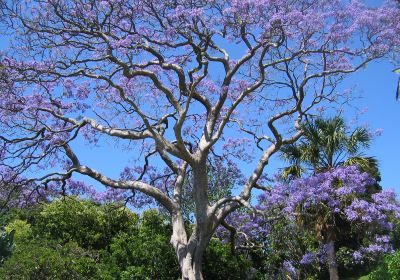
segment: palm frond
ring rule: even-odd
[[[300,145],[292,144],[288,144],[290,145],[286,145],[281,148],[281,157],[285,160],[289,162],[297,161],[297,160],[301,158],[302,151],[301,150],[299,146]]]
[[[370,144],[371,140],[371,138],[370,134],[367,130],[367,129],[359,127],[354,130],[348,139],[347,144],[346,142],[347,149],[350,154],[355,154],[359,149],[361,145],[364,148],[368,148]]]
[[[295,176],[300,176],[305,170],[310,169],[316,173],[325,171],[336,166],[357,164],[363,171],[368,172],[377,179],[381,179],[380,178],[377,162],[374,158],[363,157],[359,156],[363,148],[368,148],[371,141],[371,136],[366,128],[359,127],[349,132],[346,126],[344,119],[339,116],[327,119],[319,118],[303,125],[302,128],[304,133],[301,141],[295,144],[287,145],[281,150],[281,157],[291,165],[282,170],[282,175],[285,179]],[[350,159],[344,160],[351,155]]]
[[[287,180],[291,178],[300,178],[304,171],[299,165],[292,165],[282,169],[281,173],[282,179]]]

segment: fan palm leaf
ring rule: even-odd
[[[283,179],[288,179],[292,177],[299,177],[308,170],[312,173],[317,173],[325,171],[335,167],[355,164],[359,166],[361,170],[369,173],[380,181],[380,176],[376,159],[369,157],[365,157],[361,156],[361,151],[369,146],[372,140],[370,134],[366,128],[358,127],[350,131],[341,117],[335,117],[328,119],[319,118],[302,126],[303,136],[297,143],[284,146],[281,151],[281,157],[290,165],[282,169],[282,175]]]

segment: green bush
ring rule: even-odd
[[[24,243],[32,237],[32,232],[31,225],[25,221],[24,220],[16,219],[9,224],[5,227],[5,231],[9,234],[14,231],[13,238],[13,242],[17,244],[22,243]]]
[[[0,279],[9,280],[63,280],[68,279],[72,280],[91,279],[114,279],[108,273],[105,266],[100,264],[95,261],[96,257],[87,251],[81,248],[75,243],[71,242],[64,245],[47,243],[35,241],[36,242],[28,242],[18,245],[10,258],[4,264],[0,271]]]
[[[92,279],[143,280],[157,279],[168,280],[176,280],[181,278],[180,270],[175,251],[170,244],[172,229],[168,218],[155,210],[144,211],[140,216],[125,208],[114,205],[98,205],[86,200],[81,200],[72,196],[55,201],[30,213],[18,211],[3,220],[6,231],[0,241],[8,239],[9,250],[0,269],[0,279],[9,280],[88,280]],[[212,239],[210,245],[206,251],[204,261],[204,279],[246,279],[251,264],[247,257],[240,253],[232,254],[229,245],[223,244],[217,239]],[[189,232],[191,227],[187,224]]]
[[[15,232],[13,231],[9,233],[1,229],[0,230],[0,267],[6,259],[11,256],[14,247],[13,240],[14,234]]]
[[[232,255],[231,249],[229,245],[221,243],[218,239],[212,239],[206,251],[204,259],[203,271],[205,279],[222,280],[228,279],[233,280],[247,279],[247,277],[250,273],[251,263],[244,255],[237,253]]]
[[[67,197],[63,199],[54,201],[50,204],[38,215],[35,227],[37,235],[54,240],[58,240],[62,242],[75,241],[83,248],[98,249],[104,249],[111,241],[111,239],[121,231],[125,231],[134,226],[137,222],[138,216],[127,209],[110,205],[100,206],[89,201],[81,200],[71,197]]]
[[[125,232],[120,234],[113,239],[110,248],[110,252],[107,262],[112,264],[116,274],[120,274],[121,279],[127,280],[130,279],[144,280],[151,279],[169,279],[174,280],[180,277],[179,265],[176,259],[175,253],[172,247],[169,243],[171,229],[169,225],[166,221],[157,211],[149,210],[142,214],[138,228],[130,232]]]
[[[400,251],[398,251],[394,254],[386,256],[384,260],[368,275],[368,279],[371,280],[396,280],[400,279]]]

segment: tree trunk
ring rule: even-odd
[[[185,229],[183,217],[180,213],[173,213],[172,217],[173,233],[171,237],[171,244],[174,246],[180,266],[182,274],[182,280],[203,280],[202,271],[202,263],[204,253],[213,233],[213,229],[215,228],[212,217],[209,217],[208,188],[208,180],[205,161],[198,164],[198,165],[193,167],[194,182],[193,183],[193,198],[196,206],[195,211],[196,223],[194,227],[193,232],[189,239],[187,238],[187,234]]]
[[[333,240],[330,240],[327,245],[327,257],[330,280],[339,280],[339,276],[337,263],[336,260],[336,254]]]
[[[204,279],[202,273],[202,266],[203,254],[204,252],[201,247],[200,244],[190,244],[189,242],[187,253],[186,255],[181,262],[182,262],[181,268],[182,272],[182,280],[202,280]]]
[[[187,241],[187,235],[184,226],[183,219],[181,215],[174,215],[172,219],[173,225],[173,233],[171,238],[171,242],[176,252],[182,275],[182,280],[203,280],[202,271],[202,266],[203,256],[206,248],[209,242],[211,235],[200,229],[196,226],[193,233]]]

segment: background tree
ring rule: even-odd
[[[363,239],[369,244],[362,244],[363,237],[359,239],[357,244],[353,244],[354,258],[360,260],[363,255],[386,252],[390,250],[388,237],[375,237],[380,233],[391,229],[390,220],[392,216],[398,218],[400,214],[400,207],[396,201],[394,191],[381,191],[371,195],[366,195],[367,189],[374,181],[369,174],[360,172],[356,166],[336,168],[307,177],[290,181],[289,185],[281,184],[262,195],[260,209],[272,209],[276,206],[279,207],[273,211],[281,211],[293,219],[300,221],[300,225],[306,229],[312,230],[317,238],[322,244],[322,249],[329,269],[330,279],[339,279],[335,246],[341,230],[349,233],[348,227],[362,231],[367,235],[372,235]],[[311,255],[307,255],[301,262],[305,264],[313,259]]]
[[[266,275],[266,279],[289,274],[300,279],[306,279],[310,277],[338,279],[339,275],[338,266],[340,260],[342,267],[341,273],[343,278],[346,265],[356,269],[351,276],[359,276],[368,271],[384,253],[390,253],[393,247],[389,236],[393,234],[393,222],[398,220],[400,216],[400,205],[396,200],[394,192],[389,190],[379,191],[371,195],[367,190],[374,181],[368,173],[359,171],[355,165],[347,167],[339,167],[307,177],[295,179],[288,182],[281,182],[259,197],[260,204],[256,208],[257,216],[251,216],[246,213],[234,213],[230,215],[228,220],[237,236],[235,240],[237,249],[250,250],[255,267]],[[352,243],[344,243],[341,234],[352,236]],[[224,239],[229,238],[224,231],[217,233]],[[319,265],[326,265],[328,271]]]
[[[389,255],[385,257],[385,258],[377,268],[369,274],[368,275],[368,279],[371,280],[394,280],[399,278],[400,276],[400,253],[398,250],[395,254]]]
[[[6,232],[2,229],[0,229],[0,265],[11,255],[13,247],[13,237],[14,233],[13,232],[9,233]]]
[[[336,1],[197,1],[121,0],[113,1],[75,0],[21,1],[1,1],[1,15],[4,30],[13,34],[9,49],[4,55],[2,73],[0,112],[1,169],[21,184],[33,189],[65,193],[66,189],[88,190],[70,179],[77,173],[89,177],[106,186],[108,190],[104,195],[126,200],[137,206],[156,202],[170,214],[172,227],[171,242],[179,262],[183,279],[202,279],[202,257],[215,230],[228,214],[243,206],[248,206],[252,190],[257,186],[270,157],[284,145],[292,143],[300,137],[300,123],[317,106],[346,100],[346,92],[340,92],[337,87],[345,76],[360,69],[372,60],[384,57],[400,44],[398,34],[399,9],[391,3],[384,7],[369,8],[358,2]],[[242,150],[248,136],[255,140],[252,147],[260,150],[244,180],[236,186],[238,195],[222,197],[215,202],[209,200],[209,179],[207,173],[207,161],[213,153],[224,153],[234,162],[241,162],[250,150]],[[106,171],[96,171],[90,163],[83,163],[79,152],[74,145],[81,138],[90,145],[102,144],[103,139],[115,140],[130,150],[138,165],[121,170],[121,178],[111,178]],[[195,207],[193,230],[188,234],[181,207],[184,183],[188,173],[192,174],[193,199]]]
[[[353,129],[348,128],[343,118],[339,116],[329,119],[318,118],[303,125],[303,135],[299,142],[293,144],[284,146],[281,150],[282,157],[292,165],[283,169],[283,178],[288,180],[289,176],[299,177],[304,173],[314,174],[320,172],[324,172],[337,167],[344,166],[357,165],[361,170],[370,174],[378,181],[380,181],[380,175],[377,160],[372,157],[367,157],[363,155],[364,149],[368,148],[371,142],[371,134],[366,128],[360,127]]]
[[[344,121],[341,117],[336,117],[329,119],[325,119],[319,118],[303,126],[304,135],[302,139],[297,143],[286,146],[282,148],[282,157],[286,160],[293,164],[283,169],[283,178],[287,180],[291,178],[301,177],[302,173],[314,174],[328,171],[341,166],[357,166],[360,170],[368,173],[375,178],[376,181],[380,181],[380,175],[376,159],[372,157],[367,157],[362,154],[363,150],[369,147],[371,140],[371,135],[366,128],[358,127],[351,130],[347,127]],[[351,243],[358,242],[360,235],[354,233],[353,227],[345,220],[336,215],[336,220],[332,229],[318,234],[319,238],[329,239],[326,234],[334,236],[336,247],[332,249],[335,251],[341,246],[346,245],[351,246]],[[377,182],[368,186],[365,199],[371,199],[370,195],[381,189]],[[319,217],[321,222],[325,221],[323,217]],[[336,262],[336,256],[332,256]],[[321,228],[326,226],[320,224]]]

